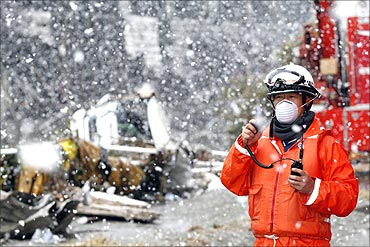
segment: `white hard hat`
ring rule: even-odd
[[[309,71],[302,66],[293,64],[290,64],[273,70],[266,75],[264,82],[267,87],[269,91],[267,95],[269,97],[276,94],[286,93],[293,92],[300,92],[305,94],[311,97],[316,98],[320,97],[320,93],[315,87],[313,78]]]

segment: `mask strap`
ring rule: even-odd
[[[305,110],[308,111],[307,107],[304,106],[306,106],[315,100],[317,97],[312,98],[310,101],[309,101],[300,106],[299,108],[304,107],[305,107]],[[303,95],[304,98],[307,98],[305,97],[307,96]]]

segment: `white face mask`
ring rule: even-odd
[[[276,105],[275,109],[275,113],[277,120],[281,123],[286,124],[290,124],[294,122],[297,119],[298,115],[298,108],[296,104],[294,102],[284,99]]]

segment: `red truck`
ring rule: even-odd
[[[299,59],[298,63],[307,68],[312,74],[315,79],[315,83],[322,93],[322,97],[318,101],[313,108],[320,120],[322,125],[332,130],[333,135],[346,147],[350,154],[350,158],[354,163],[358,161],[365,161],[369,162],[370,144],[370,36],[369,16],[363,17],[356,16],[347,18],[347,25],[345,38],[340,32],[339,23],[332,14],[334,0],[319,1],[314,1],[317,19],[315,24],[307,24],[304,28],[304,38],[299,50]]]

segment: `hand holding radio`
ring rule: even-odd
[[[301,176],[301,174],[297,172],[292,170],[293,168],[297,168],[301,170],[303,170],[303,165],[301,161],[297,160],[293,162],[291,166],[291,175],[300,176]]]
[[[295,175],[293,174],[289,175],[288,180],[289,184],[298,191],[302,193],[308,194],[312,193],[312,192],[314,188],[314,179],[309,176],[308,172],[305,171],[292,165],[291,172],[291,173],[295,173],[299,175]],[[297,163],[301,163],[302,162],[296,161]]]

